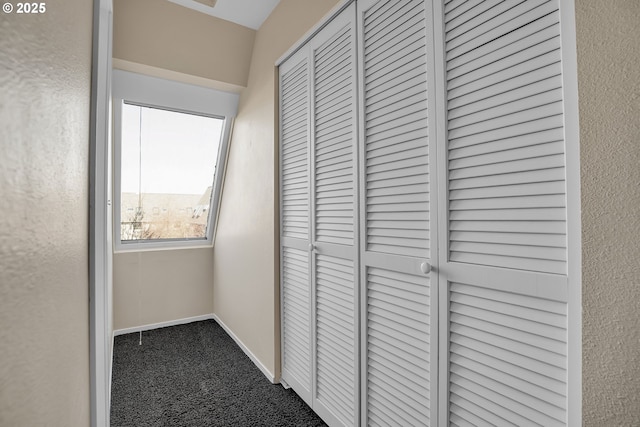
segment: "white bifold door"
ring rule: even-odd
[[[556,0],[358,0],[349,3],[279,65],[280,127],[282,377],[330,426],[559,426],[580,424],[579,315],[579,237],[578,193],[575,87],[564,53],[573,3]]]
[[[360,113],[360,196],[362,321],[361,344],[363,352],[361,386],[363,425],[382,426],[429,426],[437,390],[437,354],[430,343],[437,343],[436,312],[432,303],[437,278],[431,270],[435,229],[435,201],[432,193],[435,187],[431,165],[434,154],[431,135],[434,121],[428,114],[431,95],[429,65],[430,17],[423,0],[384,1],[367,0],[358,2]]]
[[[357,384],[359,363],[358,342],[358,300],[357,153],[357,140],[355,3],[331,22],[280,68],[281,114],[282,288],[283,319],[282,376],[307,402],[316,412],[333,425],[355,425],[358,421],[359,396]]]
[[[442,38],[440,63],[444,70],[439,86],[443,97],[441,127],[445,130],[439,155],[440,221],[440,363],[442,398],[440,419],[450,425],[527,425],[558,426],[567,424],[567,327],[568,319],[566,147],[559,1],[534,0],[493,2],[453,0],[436,4]]]

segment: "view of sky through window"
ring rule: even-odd
[[[205,237],[218,150],[224,123],[223,119],[146,107],[124,103],[122,111],[121,167],[121,240],[177,239]]]
[[[212,182],[223,123],[220,119],[128,104],[124,104],[122,122],[122,192],[191,194],[202,194]]]

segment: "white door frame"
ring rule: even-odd
[[[90,427],[109,427],[112,342],[112,308],[111,304],[112,286],[112,257],[111,216],[110,155],[111,101],[112,13],[113,9],[112,0],[94,0],[92,74],[90,132],[90,168],[89,235],[90,357]]]

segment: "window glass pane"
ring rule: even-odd
[[[206,237],[217,158],[224,120],[208,117],[128,104],[124,104],[122,112],[121,163],[121,241],[132,241],[166,239],[189,239]]]

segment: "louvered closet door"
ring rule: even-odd
[[[310,236],[309,132],[310,122],[309,106],[310,98],[308,53],[302,50],[280,66],[280,154],[281,216],[281,287],[282,323],[282,377],[307,403],[311,405],[312,375],[312,320],[310,258],[309,252]]]
[[[315,328],[314,365],[315,376],[313,408],[330,426],[352,426],[358,423],[358,368],[357,336],[358,328],[357,305],[358,301],[357,238],[357,197],[356,80],[355,5],[351,4],[310,41],[312,70],[312,171],[313,250],[312,254]]]
[[[427,426],[434,417],[436,390],[436,352],[431,351],[438,341],[431,338],[435,329],[432,302],[432,285],[436,280],[427,269],[432,260],[432,214],[430,174],[429,110],[430,104],[428,82],[431,78],[428,67],[428,23],[431,16],[423,0],[369,1],[358,1],[361,104],[361,223],[362,349],[362,424],[370,426]]]
[[[446,105],[446,132],[442,153],[441,194],[447,198],[448,206],[442,204],[442,235],[449,239],[441,244],[440,271],[442,319],[442,398],[449,403],[442,406],[441,419],[453,425],[526,425],[561,426],[567,423],[567,227],[563,98],[558,1],[525,0],[481,1],[450,0],[436,13],[444,18],[444,98]]]

